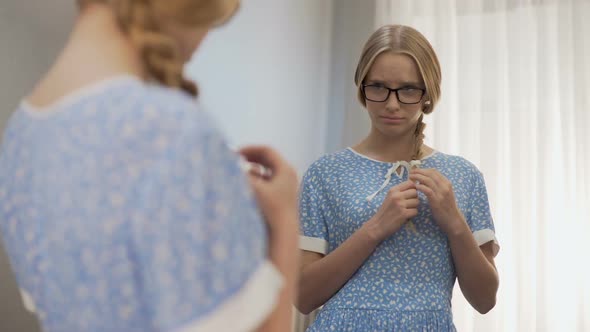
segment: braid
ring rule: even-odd
[[[425,114],[421,114],[418,121],[415,131],[414,135],[415,139],[414,144],[414,151],[413,155],[412,160],[419,160],[421,156],[421,149],[423,144],[424,138],[425,137],[424,132],[426,125],[423,121],[424,115]]]
[[[129,36],[138,49],[142,60],[150,78],[153,79],[166,86],[179,88],[196,97],[198,93],[196,85],[183,77],[183,64],[179,52],[179,47],[173,39],[159,31],[159,28],[150,4],[150,0],[111,0],[110,3],[120,23],[122,28]]]

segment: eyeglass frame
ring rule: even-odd
[[[416,87],[411,87],[413,89],[422,91],[422,94],[417,102],[413,103],[407,103],[403,102],[400,100],[398,91],[410,88],[410,87],[406,86],[395,89],[392,89],[385,86],[373,84],[363,84],[365,83],[361,84],[361,91],[364,98],[369,101],[383,103],[381,102],[386,102],[390,97],[392,92],[394,92],[398,102],[402,104],[411,105],[419,104],[422,100],[423,99],[425,94],[426,94],[426,89],[424,89]],[[367,98],[366,94],[365,89],[367,86],[378,87],[387,89],[388,91],[387,97],[384,100],[380,101],[370,100],[372,99]]]

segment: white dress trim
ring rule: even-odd
[[[382,161],[375,159],[369,157],[365,155],[358,152],[351,147],[347,147],[348,151],[349,150],[356,155],[362,158],[370,160],[375,162],[389,164],[393,164],[392,162],[388,162]],[[438,153],[438,151],[433,149],[433,151],[429,154],[423,157],[420,161],[424,161],[432,157],[436,154]]]
[[[128,74],[120,74],[102,79],[89,83],[62,96],[47,105],[41,106],[33,105],[27,98],[21,101],[20,106],[25,112],[35,118],[46,118],[55,113],[57,113],[78,101],[90,96],[100,93],[115,86],[122,84],[126,84],[130,82],[142,83],[141,78]]]
[[[300,236],[300,249],[303,250],[315,252],[326,255],[328,251],[328,247],[329,245],[327,241],[323,239],[319,238],[303,236]]]
[[[30,312],[32,313],[36,313],[36,307],[32,297],[27,291],[21,288],[19,290],[24,307]]]
[[[494,231],[490,229],[482,229],[484,230],[480,230],[473,232],[473,235],[478,245],[481,246],[491,241],[493,241],[493,255],[494,257],[498,254],[500,247],[496,237]]]
[[[221,305],[211,314],[172,331],[173,332],[214,332],[225,331],[240,332],[253,331],[263,323],[273,310],[277,303],[279,295],[284,283],[283,277],[273,264],[267,261],[262,266],[258,268],[238,293]]]

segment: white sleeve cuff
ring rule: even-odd
[[[315,252],[325,255],[327,254],[328,250],[328,243],[326,240],[319,238],[303,236],[300,236],[300,249],[303,250]]]
[[[21,288],[19,289],[22,300],[24,306],[28,311],[32,313],[36,313],[36,307],[33,299],[31,295],[25,290]]]
[[[253,331],[268,317],[275,307],[284,282],[283,277],[273,264],[267,261],[257,269],[243,287],[239,290],[237,294],[218,307],[214,312],[206,317],[197,320],[172,332],[203,332],[234,331],[239,332],[244,331]]]
[[[483,245],[491,241],[493,241],[493,255],[494,257],[498,254],[500,247],[496,237],[494,231],[490,229],[482,229],[484,230],[480,230],[473,232],[473,235],[476,241],[479,246]]]

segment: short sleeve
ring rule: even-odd
[[[303,178],[301,186],[299,203],[301,224],[300,249],[315,252],[322,254],[327,254],[329,245],[328,240],[328,230],[324,219],[322,210],[324,205],[322,197],[319,193],[321,189],[320,178],[315,170],[313,165],[306,173]]]
[[[267,259],[266,229],[244,175],[239,167],[237,157],[227,146],[218,133],[207,126],[207,118],[201,116],[184,127],[181,139],[165,152],[165,157],[155,169],[151,178],[157,179],[137,194],[144,196],[143,207],[137,211],[149,211],[149,215],[137,215],[134,221],[133,241],[131,245],[137,266],[135,282],[141,286],[140,299],[146,315],[146,320],[151,322],[154,331],[251,331],[261,324],[272,311],[278,298],[282,283],[281,275]]]
[[[495,257],[500,249],[496,236],[494,224],[489,203],[487,191],[483,175],[477,168],[474,173],[473,185],[469,197],[469,204],[466,219],[475,239],[480,246],[493,240],[494,247],[493,252]]]

